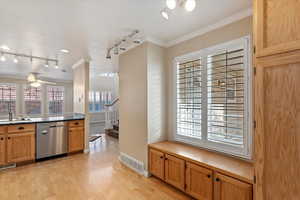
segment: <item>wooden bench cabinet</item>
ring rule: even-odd
[[[165,181],[170,184],[179,189],[183,191],[185,190],[185,161],[183,160],[167,154],[165,156]]]
[[[164,166],[165,160],[164,162],[165,158],[164,153],[163,153],[159,151],[153,150],[155,149],[150,149],[149,152],[149,158],[150,162],[149,169],[152,174],[161,179],[164,180],[164,174],[165,164]]]
[[[208,169],[189,162],[187,162],[186,167],[186,192],[190,195],[197,199],[206,200],[212,200],[213,198],[213,171]]]
[[[150,144],[149,149],[149,170],[151,174],[159,178],[169,184],[183,191],[196,199],[203,200],[253,200],[253,166],[249,163],[231,158],[225,156],[202,150],[198,150],[192,147],[185,147],[184,145],[171,142],[163,142],[156,144]],[[186,155],[193,155],[193,157],[186,157]],[[200,160],[204,160],[201,163]]]
[[[214,188],[214,200],[251,200],[253,199],[252,195],[253,191],[253,189],[252,185],[243,182],[233,178],[223,175],[219,173],[216,173],[215,177]]]

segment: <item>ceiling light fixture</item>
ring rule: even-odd
[[[37,82],[32,82],[30,85],[33,87],[40,87],[41,85],[41,83]]]
[[[19,61],[16,55],[13,60],[14,63],[18,63]]]
[[[166,4],[169,9],[172,10],[176,8],[176,4],[177,4],[176,0],[166,0]]]
[[[70,51],[66,49],[61,49],[60,51],[63,53],[69,53]]]
[[[161,11],[161,15],[167,20],[169,19],[169,17],[168,13],[166,9],[164,9]]]
[[[56,69],[58,69],[59,68],[58,63],[57,61],[54,67]]]
[[[3,44],[0,48],[3,50],[7,51],[11,50],[10,49],[8,46],[4,45]]]
[[[2,52],[2,54],[0,60],[3,62],[7,61],[6,60],[6,58]]]
[[[109,49],[107,50],[106,59],[111,59],[112,58],[111,55],[111,51],[110,53],[111,49]]]
[[[184,4],[184,6],[186,10],[186,11],[190,12],[194,10],[196,6],[196,1],[194,0],[186,0]]]
[[[119,53],[119,51],[118,46],[115,46],[114,51],[114,55],[118,55]]]
[[[47,60],[44,66],[47,68],[49,67],[49,62]]]

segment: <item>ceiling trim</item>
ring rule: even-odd
[[[146,41],[150,42],[163,47],[167,47],[167,43],[161,40],[151,37],[146,37],[145,40]]]
[[[222,20],[216,23],[200,29],[191,33],[187,34],[176,39],[168,42],[162,43],[164,47],[170,47],[180,43],[191,39],[209,32],[227,25],[240,20],[247,17],[252,16],[253,12],[252,8],[248,8]]]
[[[85,59],[81,58],[81,59],[76,62],[76,63],[72,65],[72,68],[73,70],[81,65],[85,63]]]

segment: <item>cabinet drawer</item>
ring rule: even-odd
[[[35,124],[20,124],[16,125],[12,125],[8,126],[8,131],[9,135],[11,133],[15,133],[30,132],[35,132]]]
[[[6,126],[0,126],[0,134],[5,134],[6,130]]]
[[[73,121],[69,121],[69,123],[68,121],[69,127],[83,127],[84,125],[84,120],[75,120]]]

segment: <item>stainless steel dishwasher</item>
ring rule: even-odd
[[[67,124],[64,122],[52,122],[50,123],[38,123],[37,126],[37,132],[36,147],[37,159],[45,158],[58,155],[64,154],[68,152],[68,139]]]

